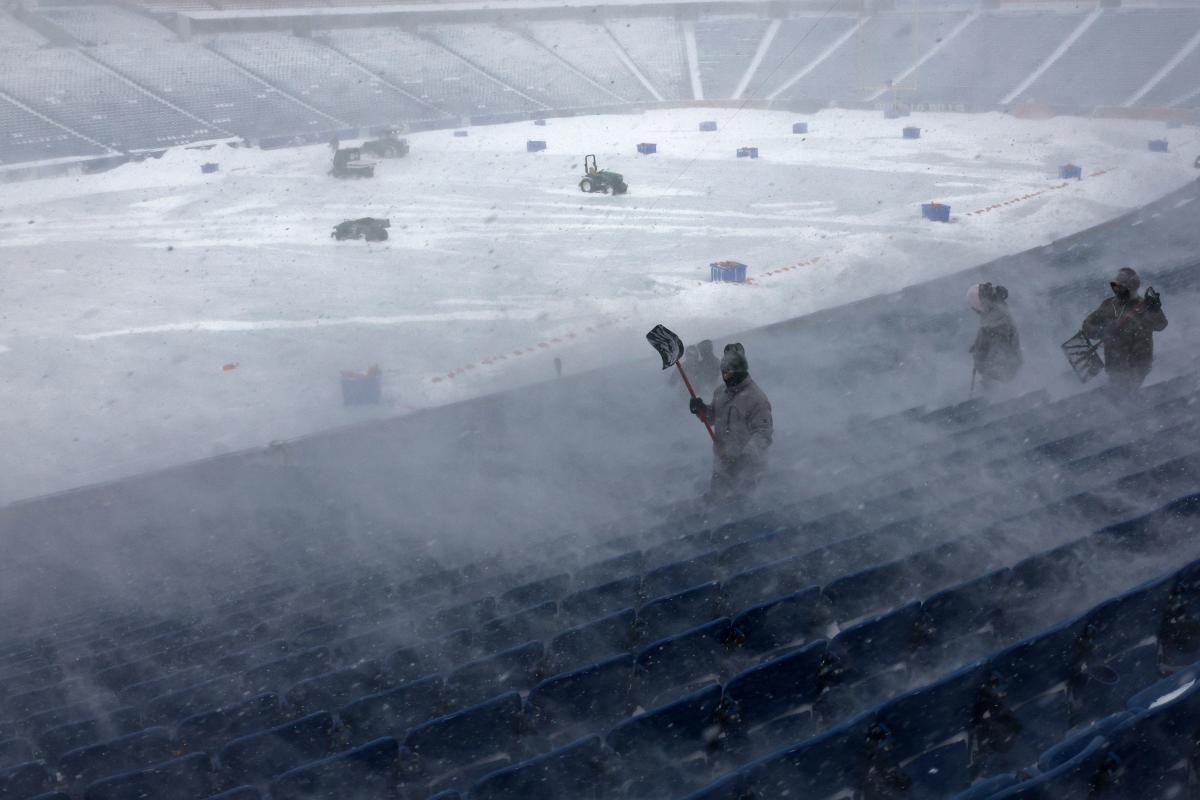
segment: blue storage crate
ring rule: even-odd
[[[699,123],[699,130],[703,132],[713,132],[717,130],[717,125],[716,121],[703,121]]]
[[[921,136],[921,128],[911,126],[903,128],[903,139],[919,139]]]
[[[719,261],[710,264],[710,282],[727,282],[746,283],[747,266],[739,262],[729,261]]]
[[[759,155],[757,147],[742,147],[737,149],[737,158],[746,158],[757,159]]]
[[[545,141],[539,140],[527,140],[527,152],[531,153],[545,151],[547,146]]]
[[[948,223],[950,220],[950,214],[951,206],[934,202],[922,205],[922,216],[926,219],[937,222],[944,222]]]
[[[656,143],[639,143],[637,146],[637,152],[640,154],[653,154],[657,152]]]
[[[373,366],[365,372],[345,371],[341,372],[341,386],[344,405],[357,405],[378,404],[381,399],[381,372],[378,366]]]
[[[215,173],[219,171],[219,164],[210,162],[201,165],[201,172],[204,174],[208,174]]]
[[[1064,180],[1068,179],[1072,179],[1080,180],[1082,177],[1082,170],[1081,166],[1070,164],[1059,166],[1059,178]]]
[[[1148,144],[1150,152],[1168,152],[1168,140],[1150,140]]]
[[[545,119],[534,119],[534,126],[546,126],[547,123]]]
[[[797,122],[793,123],[792,130],[793,134],[804,134],[808,133],[808,127],[807,123],[803,122]]]
[[[467,130],[456,130],[452,133],[454,137],[463,138],[468,137],[469,134]]]

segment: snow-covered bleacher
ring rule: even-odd
[[[619,44],[644,75],[656,88],[664,100],[688,100],[693,98],[684,41],[680,23],[671,18],[645,17],[619,17],[606,20],[605,25]]]
[[[532,110],[537,106],[490,76],[485,75],[435,43],[398,29],[359,29],[335,29],[327,34],[327,41],[376,73],[389,82],[402,88],[425,102],[435,105],[451,114],[463,117],[503,114]]]
[[[0,164],[12,164],[70,157],[96,156],[104,153],[104,149],[86,141],[22,108],[0,97]]]
[[[934,44],[948,36],[965,17],[965,12],[935,12],[920,14],[889,12],[868,17],[859,31],[802,79],[780,93],[779,100],[806,102],[861,102],[885,93],[889,84],[917,62]],[[897,102],[910,102],[906,96],[897,95]],[[907,82],[901,80],[895,87],[902,89]]]
[[[712,16],[696,21],[695,26],[699,70],[702,90],[705,97],[722,99],[733,97],[745,72],[749,68],[769,25],[769,20],[744,17]]]
[[[634,74],[619,55],[617,46],[602,24],[570,20],[529,23],[526,27],[528,35],[579,71],[627,102],[641,102],[654,100],[648,89]]]
[[[1083,13],[1056,13],[1044,11],[1036,13],[985,13],[980,15],[961,32],[951,46],[943,48],[902,83],[908,88],[904,99],[924,103],[963,104],[969,107],[994,107],[1021,84],[1084,19]]]
[[[1121,105],[1153,77],[1178,50],[1200,31],[1200,11],[1165,9],[1113,10],[1104,10],[1095,22],[1023,95],[1022,99],[1074,108]]]
[[[225,59],[197,44],[174,43],[167,46],[128,43],[97,47],[91,51],[94,56],[119,72],[195,115],[232,134],[253,140],[269,136],[292,135],[336,127],[328,118],[292,100],[279,92],[274,86],[251,77]]]
[[[803,16],[782,20],[774,38],[747,87],[746,97],[767,98],[780,88],[791,83],[793,79],[852,30],[857,22],[856,18],[831,14],[818,17]]]
[[[274,30],[250,33],[193,31],[191,41],[180,41],[173,30],[146,14],[113,5],[78,3],[40,7],[41,33],[6,12],[0,14],[0,60],[11,65],[0,86],[50,119],[113,147],[145,147],[228,134],[250,137],[305,135],[336,128],[405,123],[428,125],[664,101],[730,100],[745,83],[740,99],[798,108],[835,104],[890,103],[990,108],[1009,98],[1083,112],[1098,106],[1199,107],[1200,11],[1165,8],[1082,10],[1075,8],[889,11],[855,16],[840,12],[772,18],[768,12],[700,14],[694,19],[613,14],[599,20],[541,18],[500,24],[425,23],[396,28],[394,19],[369,27],[315,26],[310,35],[293,35],[293,18],[275,14],[254,23]],[[52,49],[43,33],[62,45],[50,24],[72,36],[81,46]],[[240,3],[224,25],[255,17],[257,9]],[[222,14],[209,0],[194,0],[209,23]],[[127,84],[89,61],[96,58],[130,80]]]
[[[174,35],[169,29],[146,16],[112,5],[70,5],[58,7],[42,7],[39,12],[41,16],[58,26],[82,44],[91,45],[119,42],[142,42],[173,39]]]
[[[0,89],[42,113],[114,149],[129,150],[157,148],[226,135],[215,126],[192,118],[123,80],[78,51],[70,49],[39,49],[26,51],[0,50]]]
[[[614,105],[622,103],[622,98],[598,84],[582,76],[544,48],[513,30],[501,25],[436,25],[425,28],[424,32],[443,46],[489,75],[493,76],[531,101],[546,108],[564,109]]]
[[[430,120],[446,116],[435,108],[420,102],[392,87],[365,68],[355,63],[333,49],[309,39],[277,33],[231,34],[213,38],[211,46],[255,75],[336,119],[341,127],[385,125],[406,121]]]

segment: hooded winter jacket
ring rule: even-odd
[[[715,434],[713,476],[713,489],[740,492],[752,489],[765,472],[767,465],[767,452],[773,437],[773,418],[771,405],[767,397],[751,378],[747,377],[732,388],[723,384],[715,390],[712,404],[703,410]]]
[[[980,316],[980,327],[970,351],[974,357],[975,368],[978,374],[988,381],[1002,382],[1012,380],[1022,363],[1019,338],[1012,318],[1006,305],[1002,303],[992,303],[987,306]]]
[[[1143,377],[1150,372],[1153,360],[1153,333],[1164,330],[1168,323],[1160,305],[1151,307],[1136,293],[1136,285],[1125,298],[1115,296],[1104,300],[1096,310],[1087,316],[1082,327],[1082,332],[1091,339],[1098,339],[1103,343],[1105,367],[1109,373],[1134,373]]]

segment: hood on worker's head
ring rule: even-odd
[[[715,358],[715,354],[713,348],[713,344],[712,340],[706,339],[699,341],[698,346],[699,353],[704,359]]]
[[[1008,292],[1006,287],[985,282],[974,285],[968,289],[966,298],[968,306],[979,314],[983,314],[993,307],[1006,303]]]
[[[1110,281],[1110,285],[1113,289],[1114,293],[1119,295],[1125,293],[1132,295],[1136,295],[1140,285],[1140,278],[1134,269],[1128,267],[1124,267],[1119,270],[1114,278]]]
[[[743,346],[739,343],[726,344],[721,362],[721,368],[722,378],[727,386],[732,387],[739,385],[748,378],[748,363]]]

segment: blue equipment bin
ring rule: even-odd
[[[937,222],[950,222],[951,206],[934,202],[922,205],[922,216],[926,219]]]
[[[546,149],[546,142],[539,140],[527,140],[527,152],[531,153],[545,151]]]
[[[378,367],[372,367],[365,372],[345,371],[341,372],[341,386],[344,405],[361,405],[378,404],[381,399],[381,373]]]
[[[717,130],[717,125],[716,121],[703,121],[699,123],[699,130],[703,132],[713,132]]]
[[[637,146],[637,152],[640,154],[653,154],[657,152],[657,148],[655,143],[639,143]]]
[[[1148,144],[1149,150],[1153,152],[1168,152],[1168,140],[1150,140]]]
[[[456,130],[452,133],[454,137],[463,138],[468,137],[469,134],[467,130]]]
[[[219,164],[210,162],[201,165],[201,172],[204,174],[208,174],[215,173],[219,171]]]
[[[746,158],[757,159],[759,155],[757,147],[742,147],[737,149],[737,158]]]
[[[747,266],[739,262],[727,261],[710,263],[710,282],[727,282],[746,283]]]
[[[1080,180],[1082,177],[1082,170],[1081,166],[1070,164],[1059,166],[1059,178],[1064,180],[1068,179],[1072,179]]]
[[[808,127],[807,123],[803,122],[798,122],[794,123],[793,122],[792,131],[793,134],[804,134],[808,133]]]
[[[903,128],[903,139],[919,139],[921,136],[921,128],[911,126]]]
[[[546,126],[547,123],[545,119],[534,119],[534,126]]]

